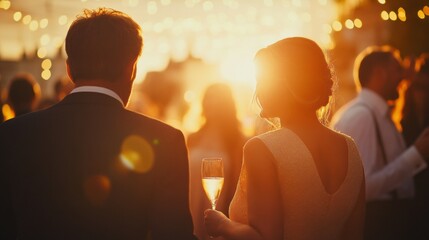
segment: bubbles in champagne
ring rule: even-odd
[[[207,195],[207,196],[212,204],[214,210],[214,206],[215,206],[221,192],[223,186],[224,180],[224,178],[222,177],[206,177],[202,179],[203,185],[203,187]]]

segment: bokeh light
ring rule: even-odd
[[[155,157],[153,148],[149,142],[145,139],[137,135],[129,136],[123,141],[119,158],[121,162],[124,166],[130,170],[140,173],[145,173],[151,170],[154,164]]]
[[[424,10],[419,10],[417,13],[418,17],[421,19],[425,19],[425,15],[423,11]]]
[[[196,100],[197,98],[197,96],[195,92],[193,91],[186,91],[184,95],[184,100],[189,103],[190,103]]]
[[[429,16],[429,6],[424,6],[423,9],[424,14],[428,16]]]
[[[401,7],[401,8],[398,9],[398,17],[401,21],[405,22],[406,20],[406,13],[405,9]]]
[[[381,18],[386,21],[389,19],[389,13],[386,11],[382,11],[381,14]]]
[[[11,54],[13,59],[19,60],[24,56],[30,58],[37,52],[36,77],[47,80],[65,73],[60,63],[52,67],[40,67],[41,60],[52,59],[51,63],[65,57],[64,42],[69,23],[85,8],[93,8],[104,6],[122,11],[128,14],[141,25],[144,39],[144,48],[142,56],[139,60],[135,85],[143,82],[148,72],[155,71],[162,71],[171,63],[186,62],[188,55],[200,59],[206,64],[213,66],[215,74],[195,74],[195,66],[186,66],[183,71],[183,89],[178,95],[189,110],[200,103],[200,94],[206,86],[215,81],[224,81],[231,85],[240,102],[237,106],[241,120],[254,115],[250,109],[255,86],[253,58],[257,50],[284,37],[301,36],[313,39],[326,51],[335,47],[336,36],[343,35],[335,33],[344,30],[371,27],[365,16],[359,14],[341,17],[340,1],[326,0],[305,1],[301,0],[263,0],[259,1],[237,0],[120,0],[116,1],[108,0],[81,0],[63,7],[60,3],[51,4],[52,9],[45,9],[43,4],[39,4],[37,10],[26,8],[22,1],[20,5],[11,1],[13,5],[9,12],[9,20],[19,22],[10,24],[18,29],[14,34],[19,35],[12,42],[17,44],[16,50],[12,54],[9,47],[5,47],[8,42],[0,43],[1,55],[8,59]],[[134,170],[137,164],[130,160],[135,152],[128,152],[121,161]],[[179,127],[187,134],[191,131],[185,127],[184,120]],[[185,126],[194,126],[193,131],[200,123],[194,121]],[[358,31],[343,31],[345,35],[351,36]],[[51,83],[42,81],[42,87],[49,87]],[[376,6],[383,9],[394,9],[386,6]],[[399,10],[397,18],[402,19]],[[371,4],[378,5],[377,0]],[[37,23],[38,27],[30,27]],[[169,124],[171,119],[165,119]],[[386,12],[388,20],[390,14]],[[152,144],[152,140],[146,140]]]
[[[11,6],[11,2],[8,0],[1,0],[0,3],[0,9],[8,10]]]
[[[91,205],[96,206],[102,206],[105,202],[110,194],[111,190],[111,184],[110,180],[107,176],[103,175],[95,175],[89,177],[84,181],[83,188],[86,199],[88,200]]]
[[[333,30],[336,31],[340,31],[342,30],[342,26],[341,22],[337,21],[334,21],[332,25]]]
[[[37,51],[37,56],[40,58],[45,58],[47,54],[47,49],[44,47],[40,47]]]
[[[29,15],[27,15],[22,18],[22,22],[26,25],[30,23],[32,19],[33,18]]]
[[[42,79],[47,81],[48,80],[51,78],[51,71],[48,69],[46,69],[42,71],[41,75]]]
[[[45,29],[48,25],[49,22],[48,19],[44,18],[42,19],[41,19],[39,23],[39,27],[42,29]]]
[[[45,46],[49,44],[50,40],[50,36],[47,34],[45,34],[41,36],[40,40],[40,44],[43,46]]]
[[[43,60],[41,65],[42,69],[47,70],[49,70],[52,66],[52,61],[50,59],[46,59],[44,60]]]
[[[212,1],[206,1],[203,3],[203,7],[204,11],[209,11],[213,10],[214,6]]]
[[[395,21],[397,20],[397,16],[396,12],[392,11],[389,13],[389,16],[390,20]]]
[[[356,28],[362,28],[363,24],[361,20],[358,18],[354,20],[354,24]]]
[[[161,4],[165,6],[170,5],[171,4],[171,0],[161,0]]]
[[[65,15],[61,15],[58,19],[59,26],[60,25],[66,25],[68,21],[68,17]]]
[[[29,25],[29,29],[32,31],[36,31],[39,27],[39,25],[38,21],[34,20],[32,20]]]
[[[351,19],[347,19],[345,23],[346,28],[351,29],[355,28],[354,27],[354,23]]]
[[[158,9],[157,2],[153,1],[149,1],[147,4],[147,10],[148,14],[153,15],[155,15],[157,13]]]
[[[139,0],[128,0],[128,3],[130,7],[135,7],[139,5]]]
[[[20,21],[22,17],[22,13],[19,11],[18,11],[14,13],[13,17],[14,21],[18,22],[19,21]]]

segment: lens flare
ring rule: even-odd
[[[141,137],[136,135],[132,135],[127,137],[123,142],[119,159],[124,166],[129,169],[136,172],[141,173],[145,173],[151,170],[153,166],[154,162],[154,153],[153,149],[151,145],[148,141]]]
[[[90,203],[94,206],[100,206],[104,204],[104,203],[107,199],[110,193],[111,187],[111,183],[108,177],[103,175],[95,175],[89,177],[85,180],[83,188],[84,188],[84,190],[85,196]]]

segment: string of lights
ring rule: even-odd
[[[332,39],[332,33],[348,30],[357,31],[367,26],[364,19],[360,17],[341,19],[334,9],[335,2],[328,0],[317,0],[316,5],[314,1],[291,0],[276,1],[272,0],[254,1],[224,0],[220,1],[202,0],[183,0],[179,1],[167,0],[146,1],[136,0],[80,0],[80,8],[99,6],[113,6],[127,12],[140,23],[147,39],[155,39],[149,42],[145,50],[147,58],[157,56],[155,61],[151,61],[152,66],[144,65],[145,71],[152,69],[161,69],[167,62],[169,58],[183,58],[190,52],[209,61],[218,61],[222,58],[228,63],[233,62],[240,58],[246,57],[251,58],[255,50],[277,39],[290,35],[301,35],[311,37],[324,47],[331,50],[336,46]],[[51,18],[47,17],[37,17],[27,11],[18,8],[11,0],[0,0],[0,9],[11,12],[13,21],[26,27],[37,39],[35,44],[37,57],[41,59],[48,59],[54,57],[62,46],[65,32],[74,17],[73,13],[65,12]],[[400,21],[405,22],[414,13],[422,20],[426,19],[429,15],[429,6],[424,6],[415,13],[402,7],[395,10],[383,9],[380,13],[380,18],[385,21]],[[63,28],[62,34],[52,34],[49,28]],[[48,69],[42,67],[42,79],[49,79]],[[388,3],[384,0],[378,0],[379,5],[387,7]],[[232,73],[230,77],[240,77],[241,73]],[[233,55],[231,49],[235,49]]]
[[[228,0],[217,1],[203,0],[184,0],[180,1],[164,0],[150,1],[128,0],[81,0],[79,9],[103,6],[112,7],[126,12],[139,22],[142,27],[146,41],[144,58],[152,58],[139,68],[146,72],[151,69],[162,69],[170,58],[183,59],[190,53],[211,62],[221,62],[222,66],[238,60],[249,59],[249,63],[243,64],[249,66],[256,50],[283,37],[295,35],[307,36],[314,39],[326,48],[332,48],[333,44],[330,35],[332,28],[329,24],[335,16],[335,10],[333,4],[330,0],[317,0],[315,9],[314,2],[298,0],[276,1],[272,0],[256,1]],[[52,58],[63,44],[63,36],[50,34],[50,28],[62,28],[64,34],[70,22],[79,11],[71,13],[65,12],[54,18],[43,17],[39,19],[32,14],[18,8],[13,2],[8,1],[8,6],[2,9],[12,12],[13,21],[24,26],[37,37],[36,54],[39,59]],[[229,77],[247,79],[248,71],[240,72],[229,70],[224,70]],[[47,79],[48,74],[44,74],[43,79]],[[354,25],[359,26],[359,20]]]

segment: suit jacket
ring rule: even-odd
[[[188,164],[187,151],[182,132],[158,121],[125,109],[117,100],[104,94],[83,92],[70,94],[61,102],[48,109],[18,117],[0,125],[0,184],[1,189],[0,206],[0,239],[16,238],[25,239],[194,239],[192,223],[188,205]]]

